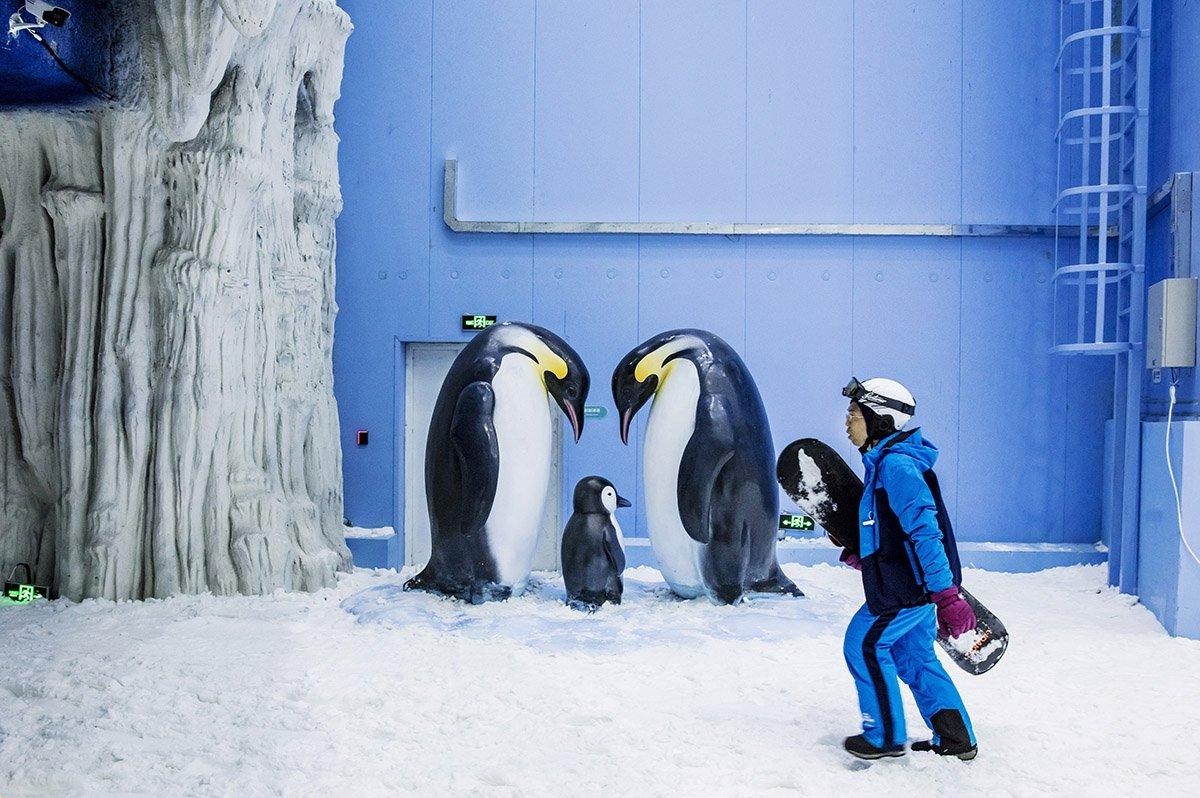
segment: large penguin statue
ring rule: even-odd
[[[550,397],[564,411],[577,441],[582,431],[589,376],[579,356],[566,342],[546,329],[527,324],[502,323],[477,334],[454,361],[437,397],[427,441],[425,472],[432,550],[428,565],[404,587],[441,593],[475,603],[504,599],[523,592],[532,564],[549,481],[552,439]]]
[[[615,369],[611,384],[625,444],[637,410],[653,398],[644,444],[643,476],[649,537],[664,577],[674,592],[687,599],[706,594],[715,603],[737,603],[747,591],[803,595],[780,569],[775,550],[779,497],[774,476],[774,448],[767,417],[758,389],[744,362],[726,342],[710,332],[686,328],[659,334],[633,349]]]

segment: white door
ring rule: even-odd
[[[431,551],[429,518],[425,492],[424,468],[427,436],[438,393],[454,359],[465,346],[460,343],[408,343],[406,347],[406,385],[404,466],[405,482],[405,561],[407,565],[425,566]],[[560,566],[560,542],[562,527],[562,421],[560,412],[554,406],[550,479],[533,568],[540,570],[558,570]]]

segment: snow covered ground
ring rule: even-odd
[[[841,753],[840,738],[856,731],[857,709],[841,656],[841,631],[858,604],[857,575],[843,567],[787,567],[809,599],[761,599],[737,608],[674,600],[650,568],[627,573],[627,602],[587,617],[562,606],[562,581],[545,577],[523,598],[479,608],[400,591],[400,575],[360,570],[326,592],[253,598],[194,597],[126,604],[92,601],[0,609],[0,794],[212,794],[731,795],[1194,794],[1200,709],[1200,643],[1169,638],[1146,610],[1105,587],[1099,566],[1020,575],[969,572],[965,583],[1008,624],[1013,640],[1005,659],[991,674],[974,678],[953,669],[980,737],[981,756],[970,764],[923,754],[867,765]],[[910,736],[924,731],[910,702]]]

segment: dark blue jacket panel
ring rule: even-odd
[[[952,527],[932,465],[937,457],[937,447],[922,438],[920,429],[894,434],[864,454],[865,488],[860,510],[860,539],[863,583],[867,604],[872,612],[880,614],[928,603],[929,595],[961,583],[961,569]]]

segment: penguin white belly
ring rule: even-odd
[[[705,593],[698,564],[702,547],[690,537],[682,524],[678,504],[678,477],[684,451],[693,434],[700,391],[699,377],[695,365],[685,359],[672,362],[655,396],[649,418],[644,446],[643,479],[650,541],[666,581],[677,594],[692,599]]]
[[[614,530],[618,543],[624,551],[625,546],[625,541],[622,530],[614,513],[610,512],[609,515],[610,523]]]
[[[496,564],[499,583],[513,588],[515,595],[523,590],[533,563],[549,480],[552,434],[549,401],[545,387],[532,362],[521,354],[507,354],[491,383],[495,397],[493,421],[498,441],[499,463],[496,491],[488,518],[485,525],[489,550]]]

